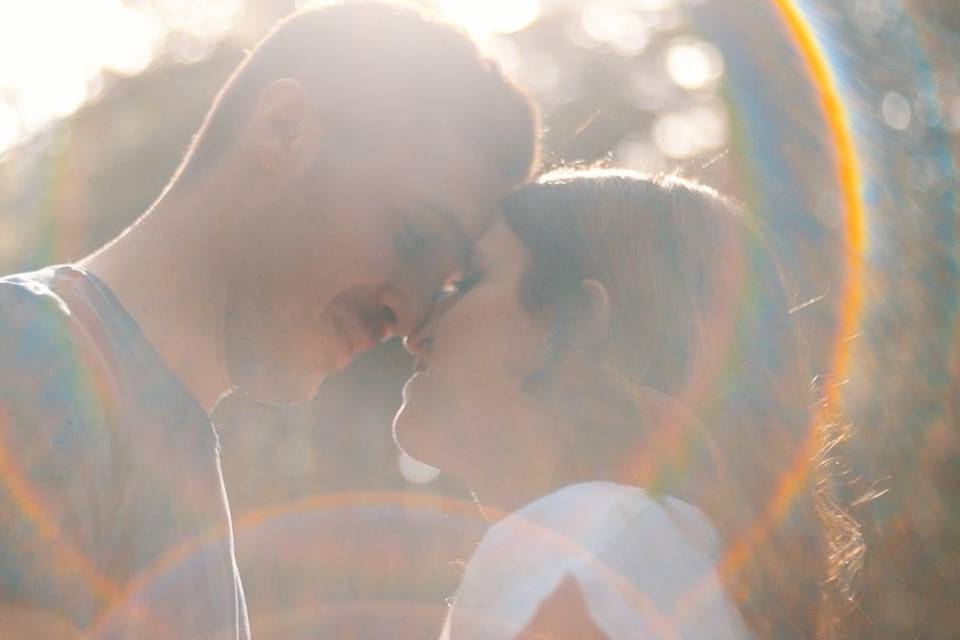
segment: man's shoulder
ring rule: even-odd
[[[97,598],[78,576],[63,573],[56,548],[42,532],[49,525],[82,561],[86,571],[101,580],[100,560],[121,543],[110,532],[110,518],[118,493],[116,434],[111,422],[102,361],[79,329],[69,304],[56,292],[53,269],[0,277],[0,448],[7,453],[5,464],[29,493],[29,500],[44,506],[40,516],[33,517],[23,493],[0,490],[0,555],[8,559],[0,569],[0,602],[14,601],[58,612],[84,625],[93,619]]]
[[[0,278],[0,336],[23,338],[23,334],[39,334],[45,332],[63,332],[71,320],[71,311],[67,303],[51,286],[55,270],[54,266],[36,271],[9,275]]]
[[[71,265],[56,265],[34,271],[14,274],[0,277],[0,367],[21,366],[32,368],[69,356],[77,365],[95,365],[98,369],[106,365],[103,351],[104,329],[100,316],[109,311],[88,292],[87,273]]]
[[[51,267],[37,271],[0,277],[0,402],[9,408],[13,405],[27,409],[31,403],[35,411],[44,406],[50,408],[73,399],[84,405],[101,404],[104,398],[102,393],[91,393],[91,389],[106,390],[109,376],[106,360],[85,326],[78,321],[68,302],[58,291],[57,273],[60,267]],[[57,388],[55,395],[50,389]]]

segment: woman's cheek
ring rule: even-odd
[[[513,330],[508,334],[506,350],[510,357],[509,367],[511,371],[532,374],[541,364],[548,337],[548,331],[526,313],[520,309],[512,318]]]

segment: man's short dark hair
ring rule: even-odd
[[[386,2],[353,1],[297,12],[276,26],[243,61],[216,97],[174,180],[181,184],[191,182],[214,166],[237,135],[238,128],[252,113],[260,92],[274,79],[287,77],[299,80],[321,109],[330,131],[345,139],[363,140],[370,145],[392,131],[428,132],[430,128],[449,127],[497,168],[506,185],[515,185],[528,178],[537,157],[537,114],[529,97],[503,76],[497,64],[481,55],[473,41],[455,27],[431,20],[414,10]]]

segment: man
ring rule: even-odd
[[[309,399],[323,377],[387,336],[408,334],[421,322],[446,279],[457,272],[493,214],[497,197],[528,176],[536,155],[535,116],[528,100],[461,34],[406,10],[379,3],[349,3],[293,15],[264,40],[226,83],[172,182],[149,211],[114,241],[76,265],[63,265],[0,279],[0,622],[0,637],[16,637],[31,625],[43,637],[66,637],[69,629],[96,637],[242,638],[249,636],[244,599],[233,555],[231,525],[209,413],[225,393],[237,387],[265,401],[297,401]]]

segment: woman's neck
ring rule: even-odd
[[[517,424],[517,428],[510,431],[519,436],[500,452],[495,465],[486,465],[472,478],[468,479],[478,505],[487,521],[495,521],[537,499],[570,484],[594,480],[615,480],[615,468],[601,469],[585,460],[583,449],[569,444],[577,440],[571,437],[571,425],[556,416],[543,411],[525,407],[511,412],[509,420]]]

